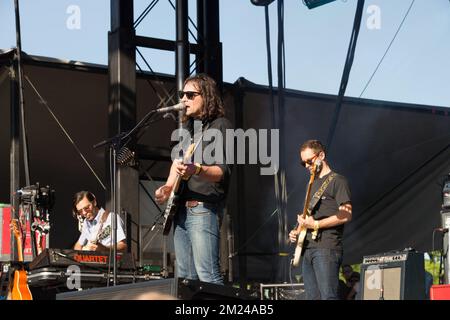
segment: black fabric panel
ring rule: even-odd
[[[450,172],[450,120],[446,109],[388,102],[353,99],[344,99],[332,146],[327,152],[332,169],[347,177],[351,188],[353,208],[353,219],[344,229],[344,260],[350,263],[361,262],[362,256],[408,247],[423,251],[431,249],[433,228],[440,226],[441,178]],[[78,236],[75,222],[71,216],[71,196],[80,189],[89,189],[96,193],[103,204],[105,193],[26,83],[25,92],[30,149],[31,181],[49,185],[56,189],[56,204],[52,217],[51,248],[66,248],[71,246]],[[35,84],[105,183],[108,184],[105,150],[94,150],[91,146],[107,137],[107,74],[105,68],[87,68],[83,71],[53,63],[25,65],[25,72]],[[237,185],[234,170],[231,179],[228,211],[232,218],[234,235],[241,228],[245,228],[246,239],[236,239],[234,264],[239,254],[247,257],[249,277],[258,280],[272,279],[277,272],[279,253],[275,251],[278,234],[276,208],[272,176],[261,176],[259,165],[245,165],[245,185]],[[304,140],[315,138],[324,141],[328,132],[336,97],[288,90],[286,101],[286,151],[289,225],[295,225],[296,213],[301,212],[308,176],[306,171],[299,163],[299,147]],[[9,202],[9,79],[0,83],[0,161],[0,201]],[[244,128],[270,129],[269,94],[264,87],[249,85],[244,88]],[[174,121],[167,119],[151,125],[139,142],[152,147],[170,147],[170,133],[177,126]],[[141,75],[137,83],[138,120],[142,118],[150,109],[158,106],[159,99]],[[245,225],[237,224],[235,194],[245,191]],[[167,177],[169,164],[158,160],[149,171],[153,177]],[[233,89],[225,85],[225,99],[229,120],[234,120]],[[173,78],[167,77],[160,81],[151,80],[162,96],[173,87]],[[146,168],[150,166],[150,161],[141,164]],[[0,76],[7,69],[0,69]],[[235,266],[235,277],[239,277]]]

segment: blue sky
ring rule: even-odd
[[[450,107],[450,0],[415,0],[410,12],[378,70],[362,96],[364,98]],[[286,85],[291,89],[332,94],[337,94],[349,42],[357,0],[339,0],[312,10],[303,5],[301,0],[285,0]],[[30,54],[102,64],[107,64],[107,33],[110,27],[110,0],[20,0],[23,50]],[[220,23],[224,62],[224,81],[233,82],[242,77],[259,84],[267,84],[267,77],[264,8],[251,5],[251,0],[220,0]],[[359,97],[390,43],[413,0],[366,0],[361,30],[346,95]],[[175,13],[168,0],[160,0],[142,23],[137,27],[137,34],[167,39],[175,39]],[[0,0],[0,49],[15,47],[14,0]],[[173,53],[149,49],[140,49],[154,71],[173,74],[175,69]],[[277,22],[275,1],[270,6],[273,70],[276,78],[276,48]],[[74,13],[71,8],[79,9],[79,28],[72,28],[67,25]],[[135,0],[135,19],[151,1]],[[189,0],[191,18],[196,22],[196,0]]]

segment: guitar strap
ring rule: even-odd
[[[192,150],[191,159],[194,155],[196,150],[200,143],[202,143],[202,139],[205,131],[209,128],[210,124],[211,123],[207,123],[204,129],[202,129],[202,132],[198,140],[194,144],[194,137],[192,137],[192,140],[191,140],[194,145],[194,149]],[[189,177],[182,178],[182,180],[186,181],[190,179],[190,175]],[[194,135],[195,137],[195,132]],[[185,160],[184,158],[183,160]]]
[[[333,180],[336,175],[336,173],[332,172],[322,184],[320,188],[316,191],[312,198],[308,207],[308,214],[310,215],[313,210],[318,203],[327,187],[328,187],[329,183]]]
[[[208,130],[211,124],[209,121],[203,129],[202,127],[202,132],[197,142],[195,143],[199,144],[202,143],[202,139],[204,134],[206,130]],[[196,147],[193,151],[192,156],[193,156],[198,145],[196,145]],[[192,138],[192,142],[194,142],[193,139],[194,141],[195,132]]]
[[[337,173],[332,172],[325,180],[320,187],[315,193],[312,198],[308,207],[307,212],[308,215],[312,215],[311,214],[313,210],[320,200],[324,192],[328,186],[331,181],[335,178],[336,174]],[[312,232],[312,238],[315,239],[317,238],[317,234],[318,234],[317,230],[316,230]]]
[[[102,214],[102,217],[100,219],[100,223],[95,240],[95,244],[100,240],[99,238],[103,229],[103,225],[107,219],[109,215],[109,211],[105,210],[104,211]]]

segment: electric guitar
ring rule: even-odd
[[[295,268],[299,266],[302,252],[304,241],[306,237],[307,232],[307,228],[303,227],[304,226],[297,225],[296,229],[298,233],[297,243],[292,264]],[[311,214],[308,211],[309,203],[311,199],[311,188],[316,176],[318,164],[315,161],[312,166],[312,171],[308,185],[306,193],[302,216],[303,220],[304,219]]]
[[[163,235],[167,235],[170,232],[174,217],[177,212],[179,208],[180,203],[180,195],[183,188],[180,188],[182,177],[181,175],[177,174],[171,193],[167,201],[167,204],[164,212],[163,221]],[[183,163],[188,162],[194,153],[196,149],[202,140],[202,135],[195,145],[194,143],[189,146],[183,158]]]
[[[12,295],[11,294],[12,300],[32,300],[32,295],[27,283],[27,274],[25,270],[24,270],[22,265],[21,270],[16,270],[14,273]],[[22,240],[21,229],[20,231],[18,220],[13,218],[11,221],[11,227],[13,231],[16,241],[17,245],[18,257],[19,262],[23,263],[24,259],[23,260]]]

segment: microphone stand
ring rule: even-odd
[[[127,139],[130,137],[139,129],[143,127],[146,123],[157,111],[156,110],[152,110],[144,116],[143,119],[130,130],[128,132],[120,133],[113,137],[102,141],[94,145],[93,148],[98,148],[107,145],[109,146],[109,152],[111,175],[111,183],[110,194],[112,205],[112,215],[111,222],[113,231],[112,234],[113,262],[113,285],[117,285],[117,217],[118,211],[117,198],[117,152],[128,143],[132,139]]]

